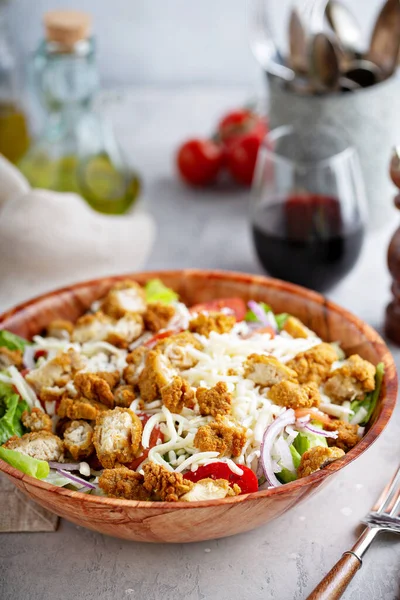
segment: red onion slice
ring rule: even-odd
[[[82,485],[90,489],[96,489],[95,485],[81,478],[71,474],[71,473],[62,469],[57,468],[56,471],[61,475],[68,479],[70,479],[73,483],[77,483]]]
[[[263,324],[265,326],[269,326],[270,322],[264,310],[260,304],[254,301],[250,300],[247,305],[254,314],[259,322]]]
[[[328,431],[322,430],[309,424],[303,424],[298,428],[301,430],[306,430],[311,433],[327,438],[331,438],[336,439],[338,436],[338,431]]]
[[[292,409],[287,409],[283,414],[276,418],[266,430],[263,437],[263,441],[261,445],[261,458],[264,474],[270,486],[275,487],[282,485],[275,475],[272,463],[272,451],[273,445],[277,437],[282,433],[286,426],[294,424],[296,420],[294,410]]]

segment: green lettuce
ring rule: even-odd
[[[28,404],[13,392],[13,388],[9,385],[0,382],[0,445],[5,443],[9,438],[15,435],[22,436],[24,432],[24,429],[21,420],[21,416],[24,411],[29,409]]]
[[[0,347],[5,347],[11,350],[19,350],[23,352],[26,346],[31,343],[17,335],[6,330],[0,330]]]
[[[278,330],[281,331],[284,326],[286,321],[289,317],[290,315],[287,313],[281,313],[274,316],[278,327]]]
[[[376,366],[375,381],[375,388],[373,392],[368,393],[362,401],[353,401],[351,404],[351,409],[354,413],[354,414],[350,421],[356,420],[357,413],[362,409],[365,414],[359,424],[365,426],[369,421],[374,411],[380,395],[384,374],[384,363],[380,363]]]
[[[294,448],[295,448],[300,456],[310,449],[317,446],[327,446],[327,442],[325,437],[315,434],[311,432],[299,432],[295,439],[293,443]],[[314,428],[318,426],[313,424]]]
[[[0,458],[9,464],[22,472],[39,479],[43,479],[47,477],[50,471],[49,464],[45,461],[39,460],[26,455],[14,450],[7,449],[1,446],[0,447]]]
[[[154,279],[147,282],[145,286],[146,301],[149,303],[160,302],[165,304],[169,304],[173,302],[178,300],[179,297],[177,293],[172,290],[164,285],[160,279]]]
[[[283,468],[280,472],[276,474],[277,478],[283,483],[288,483],[297,479],[297,474],[289,470],[290,469]],[[294,466],[296,471],[300,464],[301,456],[293,444],[289,447],[292,457]]]
[[[256,322],[259,320],[258,319],[255,314],[252,310],[248,310],[245,316],[245,321],[252,322]],[[271,312],[272,310],[270,306],[263,302],[259,302],[260,307],[267,313]]]

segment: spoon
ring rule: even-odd
[[[380,13],[376,21],[371,38],[370,46],[367,58],[381,68],[387,78],[395,71],[400,50],[400,0],[387,0]]]
[[[338,0],[329,0],[325,10],[326,17],[330,26],[335,33],[342,47],[346,53],[355,56],[361,52],[362,46],[362,34],[358,23],[354,16],[348,8],[343,3]]]
[[[333,41],[325,33],[319,33],[313,37],[311,44],[311,57],[310,71],[316,92],[322,92],[337,91],[339,88],[340,72],[338,56],[337,50]]]
[[[297,9],[293,8],[290,15],[289,26],[289,66],[296,72],[294,73],[305,76],[308,72],[308,66],[309,62],[308,58],[307,35]]]

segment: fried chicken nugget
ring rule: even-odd
[[[87,421],[81,420],[73,420],[65,427],[63,440],[65,447],[76,461],[87,458],[92,455],[94,451],[93,438],[93,428]]]
[[[11,350],[5,347],[0,347],[0,370],[5,369],[11,366],[15,366],[18,370],[23,366],[23,354],[21,350]]]
[[[112,468],[119,463],[129,463],[134,459],[140,445],[142,433],[142,424],[140,420],[132,410],[125,408],[118,407],[113,410],[108,410],[100,414],[96,419],[93,441],[99,461],[106,468]]]
[[[134,387],[138,385],[140,375],[144,368],[147,356],[149,352],[148,348],[144,346],[139,346],[126,356],[127,367],[123,370],[123,377],[126,382],[130,385]]]
[[[205,416],[210,415],[214,417],[218,415],[227,415],[231,413],[231,407],[232,397],[228,390],[226,383],[219,381],[215,386],[210,389],[199,387],[196,392],[196,397],[198,402],[201,415]]]
[[[86,363],[85,358],[73,350],[66,352],[61,352],[56,357],[37,368],[30,371],[26,376],[26,380],[41,397],[43,391],[47,391],[51,392],[53,388],[57,388],[65,386],[74,376],[80,369],[84,368]],[[59,391],[56,390],[59,396]]]
[[[240,455],[241,451],[245,444],[247,438],[246,431],[243,427],[234,425],[225,418],[217,415],[216,420],[208,425],[202,426],[198,429],[194,439],[194,446],[202,452],[212,451],[219,452],[219,456],[231,456],[236,457]]]
[[[194,402],[195,394],[187,381],[179,376],[175,376],[172,381],[162,388],[161,389],[161,398],[163,403],[172,413],[177,414],[181,413],[184,406],[192,408],[194,407]]]
[[[351,355],[345,362],[343,366],[331,372],[325,384],[324,389],[325,393],[336,403],[341,403],[347,400],[362,399],[367,392],[372,392],[375,388],[375,366],[363,359],[358,355]]]
[[[294,338],[302,338],[306,339],[311,335],[316,335],[303,324],[301,320],[293,316],[289,316],[286,320],[283,326],[282,330],[285,331]]]
[[[152,499],[151,494],[143,486],[144,479],[143,475],[123,466],[110,469],[105,469],[99,478],[99,487],[105,492],[107,496],[117,498],[142,501],[147,501]]]
[[[95,420],[100,413],[108,410],[107,406],[98,402],[92,401],[85,398],[70,398],[65,394],[64,394],[58,407],[57,414],[60,418],[68,418],[74,420]]]
[[[73,333],[74,327],[73,323],[70,321],[62,319],[58,319],[52,321],[48,326],[46,331],[48,336],[63,340],[69,341]]]
[[[318,386],[328,378],[333,363],[338,360],[338,356],[333,346],[327,343],[321,343],[304,352],[299,353],[291,360],[287,364],[287,366],[297,372],[299,383],[306,383],[315,382]]]
[[[33,432],[38,431],[45,431],[52,432],[52,422],[51,417],[42,410],[36,407],[32,408],[31,412],[25,411],[22,413],[21,420],[25,428]]]
[[[272,356],[261,355],[257,354],[251,354],[246,360],[244,364],[244,377],[254,381],[255,384],[265,387],[270,387],[284,380],[297,381],[297,373],[292,369],[280,362],[279,360]]]
[[[63,458],[64,445],[61,439],[57,436],[47,431],[39,431],[25,434],[21,437],[14,436],[7,441],[3,446],[7,449],[14,450],[31,457],[40,460],[61,462]]]
[[[109,408],[113,408],[115,402],[112,388],[114,388],[120,377],[118,372],[111,373],[101,372],[96,373],[80,372],[75,375],[74,384],[79,396],[80,396],[89,400],[99,402],[105,405]]]
[[[156,499],[163,501],[178,501],[181,497],[192,489],[194,484],[190,481],[185,479],[181,473],[171,472],[166,469],[163,466],[150,462],[143,467],[144,477],[143,487]]]
[[[130,313],[143,315],[146,310],[146,301],[144,289],[136,282],[129,280],[124,280],[113,286],[101,303],[101,310],[106,314],[114,319],[118,319]]]
[[[327,438],[328,445],[337,447],[341,449],[345,452],[349,451],[352,448],[357,444],[359,440],[358,431],[358,426],[356,425],[339,420],[332,420],[330,424],[324,424],[324,429],[327,431],[338,431],[338,436],[336,439],[332,438]]]
[[[133,401],[136,397],[133,387],[130,385],[119,385],[114,391],[114,397],[115,405],[125,408],[129,408]]]
[[[145,327],[147,329],[156,334],[159,330],[166,328],[169,322],[172,318],[176,312],[173,306],[164,304],[160,302],[154,303],[149,303],[143,316]]]
[[[158,352],[150,351],[146,357],[145,366],[139,376],[138,383],[141,399],[145,402],[151,402],[156,399],[161,397],[161,389],[167,385],[177,374],[176,370],[172,368],[170,361],[165,356]]]
[[[330,463],[340,458],[345,455],[344,451],[336,447],[315,446],[311,448],[302,455],[299,467],[297,472],[299,478],[305,477],[323,468]]]
[[[190,347],[200,351],[203,350],[203,346],[199,340],[194,335],[188,331],[186,331],[172,335],[157,342],[153,350],[163,353],[170,361],[173,367],[182,370],[188,369],[193,367],[198,363],[198,359],[193,356],[190,352]]]
[[[268,397],[275,404],[289,408],[307,408],[320,406],[321,397],[317,385],[312,382],[308,384],[301,385],[295,382],[288,380],[284,380],[279,383],[273,385],[269,391]]]
[[[189,330],[192,332],[209,337],[211,331],[221,334],[230,332],[236,323],[236,318],[232,315],[227,315],[223,313],[211,313],[207,315],[201,312],[198,316],[191,320],[189,324]]]

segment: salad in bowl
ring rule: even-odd
[[[28,341],[4,329],[0,333],[0,458],[23,472],[54,485],[94,495],[131,500],[147,501],[188,502],[224,498],[281,486],[310,475],[341,458],[359,442],[378,402],[384,371],[382,362],[376,366],[356,354],[346,356],[338,343],[327,343],[290,313],[275,314],[265,303],[229,298],[188,306],[158,279],[150,280],[143,286],[131,280],[119,281],[76,322],[60,319],[50,322],[45,332]]]

